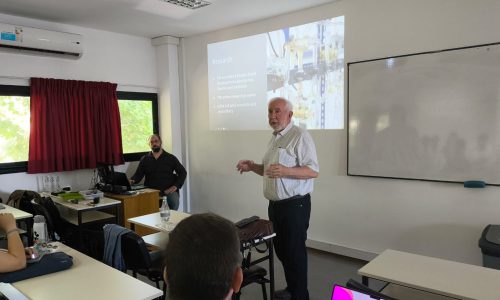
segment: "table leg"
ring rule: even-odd
[[[27,236],[28,246],[32,246],[34,245],[33,236],[33,222],[34,222],[33,218],[27,218],[25,222],[27,229]]]
[[[121,203],[116,205],[115,206],[115,216],[116,224],[121,226],[125,225],[123,224],[122,215]]]
[[[78,219],[77,224],[78,222],[78,235],[79,245],[78,245],[80,249],[83,249],[83,245],[82,228],[82,212],[80,211],[78,211],[77,215]]]
[[[368,287],[369,287],[369,277],[365,276],[362,276],[362,284]]]

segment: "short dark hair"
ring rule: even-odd
[[[160,141],[161,143],[162,141],[162,140],[159,134],[153,134],[148,138],[148,142],[150,142],[153,137],[157,137]]]
[[[166,269],[169,295],[169,299],[178,300],[197,300],[201,299],[212,300],[220,300],[225,298],[229,292],[235,274],[241,263],[240,244],[236,227],[231,221],[211,213],[195,214],[181,221],[169,235],[169,239],[166,249]]]

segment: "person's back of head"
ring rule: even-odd
[[[228,220],[214,214],[205,213],[192,215],[180,222],[170,234],[166,250],[166,282],[168,283],[169,299],[174,300],[189,300],[193,299],[222,300],[229,296],[231,291],[238,292],[242,281],[240,245],[237,231],[235,225]]]

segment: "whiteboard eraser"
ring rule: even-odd
[[[484,181],[478,180],[471,180],[469,181],[465,181],[464,183],[464,187],[467,188],[484,188],[486,184]]]

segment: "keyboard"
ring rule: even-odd
[[[144,185],[140,184],[133,184],[135,185],[131,185],[131,190],[134,191],[143,189],[148,188]]]

